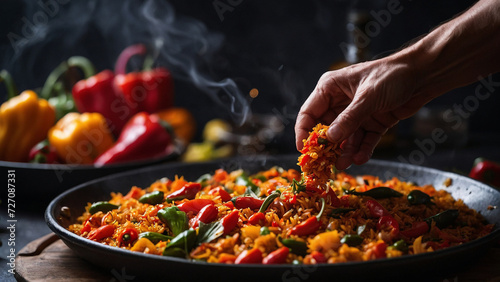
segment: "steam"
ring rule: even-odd
[[[205,93],[218,105],[228,110],[236,123],[241,124],[246,120],[250,109],[248,100],[241,92],[232,78],[217,78],[210,74],[210,64],[215,52],[219,50],[224,41],[224,35],[210,31],[201,21],[176,14],[173,7],[165,1],[150,0],[146,1],[129,1],[73,1],[69,2],[53,1],[54,5],[46,9],[36,6],[39,1],[26,1],[28,14],[25,18],[29,24],[23,29],[16,32],[18,36],[7,56],[8,60],[7,68],[16,76],[22,76],[28,72],[28,78],[40,85],[46,77],[40,78],[63,60],[72,55],[82,55],[91,57],[98,69],[112,66],[120,51],[131,44],[144,43],[150,47],[157,57],[156,64],[167,67],[176,79],[190,82]],[[104,49],[97,59],[86,51],[88,37],[96,38],[102,37]],[[33,20],[39,11],[49,11],[53,13],[46,12],[46,20],[42,22]]]

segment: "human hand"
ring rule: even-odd
[[[389,57],[383,59],[357,64],[335,71],[325,73],[320,79],[314,90],[300,109],[295,126],[296,144],[298,151],[303,147],[303,140],[317,123],[331,124],[327,134],[329,141],[337,143],[342,143],[343,153],[336,162],[336,168],[342,170],[353,164],[363,164],[369,160],[382,135],[401,120],[409,117],[414,114],[424,105],[432,99],[429,95],[420,95],[415,74],[410,63],[398,57]]]

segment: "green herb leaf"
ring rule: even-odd
[[[199,226],[197,244],[207,243],[221,236],[224,232],[224,228],[222,224],[222,221],[216,221],[208,224],[201,222],[200,221]]]

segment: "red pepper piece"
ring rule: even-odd
[[[469,177],[486,183],[495,186],[500,187],[500,164],[481,158],[475,159],[474,165],[469,174]]]
[[[229,202],[224,203],[224,207],[225,206],[232,210],[233,209],[235,208],[233,202],[231,201],[227,201]]]
[[[208,205],[213,205],[214,203],[212,200],[208,199],[194,199],[189,201],[181,203],[182,204],[177,205],[178,209],[186,213],[191,212],[194,214],[198,214],[202,208],[203,208]]]
[[[33,163],[41,163],[54,164],[59,162],[57,151],[48,141],[47,139],[46,139],[37,144],[30,150],[29,155],[29,161]]]
[[[314,259],[315,260],[317,264],[322,263],[326,263],[327,261],[327,260],[323,253],[317,251],[313,251],[310,255],[312,259]]]
[[[87,237],[88,239],[98,241],[104,238],[105,238],[109,237],[113,235],[115,229],[114,225],[104,225],[100,227],[91,231],[88,235]]]
[[[326,199],[327,203],[334,207],[339,207],[341,206],[341,202],[334,191],[329,187],[327,187],[328,190],[323,192],[321,195],[321,197]]]
[[[415,222],[413,223],[411,228],[406,230],[401,231],[400,234],[405,237],[410,238],[415,238],[420,236],[428,232],[429,230],[429,226],[427,222],[423,221],[419,222]]]
[[[262,263],[262,252],[257,248],[253,248],[255,249],[247,250],[243,251],[235,260],[235,264],[258,264]]]
[[[258,209],[260,208],[264,201],[264,200],[249,196],[246,196],[242,197],[237,197],[233,202],[235,207],[239,209],[249,208],[253,210]]]
[[[98,166],[130,161],[135,161],[164,156],[170,152],[172,139],[167,130],[162,125],[158,116],[154,115],[150,115],[144,112],[140,112],[133,116],[127,123],[120,134],[116,143],[95,160],[94,164]]]
[[[83,233],[91,231],[91,227],[92,227],[89,221],[89,219],[87,219],[83,224],[83,226],[81,230],[80,229],[80,234],[84,234]]]
[[[340,198],[341,206],[344,207],[348,208],[350,206],[349,201],[349,195],[345,195],[341,197]]]
[[[296,204],[297,202],[297,196],[294,194],[290,199],[290,203],[292,204]]]
[[[266,220],[264,213],[260,212],[256,212],[258,213],[254,213],[248,220],[248,224],[255,225],[259,225],[263,226],[265,222],[265,218]]]
[[[134,228],[127,228],[123,230],[122,230],[119,235],[117,241],[118,241],[120,245],[131,245],[134,241],[138,239],[138,233],[136,229]]]
[[[390,215],[388,211],[379,203],[375,200],[370,200],[372,199],[365,201],[365,204],[368,208],[372,217],[379,218],[385,215]]]
[[[223,187],[218,186],[210,190],[208,194],[210,195],[214,195],[219,194],[219,197],[220,195],[222,201],[225,202],[230,201],[232,197],[230,195]]]
[[[326,202],[324,198],[320,198],[321,204],[321,209],[317,216],[316,217],[312,217],[301,223],[293,227],[288,233],[288,235],[307,236],[316,232],[321,226],[321,221],[320,219],[323,213],[325,208]]]
[[[386,256],[386,254],[387,244],[383,242],[378,242],[374,247],[373,251],[376,258],[385,258]]]
[[[287,247],[282,247],[268,254],[262,261],[263,264],[281,264],[285,263],[287,258],[289,254],[289,248]]]
[[[208,204],[210,205],[207,205],[201,209],[197,216],[190,220],[190,226],[194,229],[198,228],[199,222],[208,223],[209,223],[217,219],[218,215],[218,209],[212,204]]]
[[[88,112],[97,112],[103,115],[108,122],[111,130],[115,136],[119,135],[122,129],[131,116],[137,113],[131,109],[124,99],[121,93],[115,90],[114,83],[115,74],[109,70],[105,70],[84,80],[81,80],[73,86],[72,93],[77,110],[81,113]]]
[[[391,229],[390,233],[393,238],[397,236],[398,235],[400,231],[399,226],[399,224],[395,218],[389,215],[387,215],[380,217],[379,220],[377,224],[377,228],[380,230],[386,227],[390,227]]]
[[[184,185],[184,186],[168,195],[167,196],[166,198],[171,201],[185,199],[194,199],[196,195],[201,189],[202,188],[200,183],[194,182],[189,182]]]
[[[303,155],[302,159],[300,161],[299,166],[303,167],[311,158],[309,155]],[[305,149],[300,152],[305,153],[308,151],[308,149],[307,151],[305,147],[303,148]]]
[[[225,216],[223,217],[222,221],[222,225],[224,229],[224,231],[223,235],[226,235],[230,233],[236,226],[238,222],[239,218],[239,211],[236,209],[235,209]]]

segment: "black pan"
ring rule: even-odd
[[[172,178],[176,175],[184,175],[187,180],[195,180],[201,175],[222,167],[229,171],[242,168],[250,172],[255,172],[276,165],[286,168],[296,168],[297,155],[289,156],[262,157],[230,159],[222,161],[196,164],[167,164],[109,176],[78,186],[65,192],[53,200],[47,208],[45,215],[49,227],[80,257],[110,272],[124,273],[136,279],[151,276],[171,281],[183,281],[205,279],[222,281],[261,280],[288,281],[319,280],[341,281],[364,280],[369,281],[391,279],[402,280],[425,280],[442,279],[463,267],[478,256],[500,237],[500,209],[488,209],[488,205],[500,207],[500,192],[488,186],[463,176],[422,167],[392,162],[373,160],[364,165],[349,167],[348,172],[353,175],[366,174],[376,175],[386,179],[396,176],[403,180],[416,182],[418,184],[432,184],[438,189],[446,189],[456,198],[463,199],[468,206],[478,211],[491,223],[495,224],[494,231],[483,238],[458,246],[430,253],[364,262],[354,262],[330,265],[299,266],[283,265],[271,266],[210,264],[174,258],[135,253],[84,239],[66,230],[69,222],[74,222],[77,216],[82,214],[86,203],[109,199],[111,192],[127,193],[133,184],[145,188],[154,181],[163,177]],[[71,219],[65,219],[61,211],[61,207],[70,207]],[[448,178],[452,178],[452,185],[446,188],[442,184]]]

